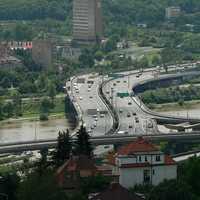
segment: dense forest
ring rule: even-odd
[[[114,0],[103,0],[103,5],[107,18],[109,20],[127,23],[140,22],[153,23],[158,22],[164,20],[164,11],[167,6],[175,5],[179,5],[185,13],[191,13],[200,11],[200,0],[179,0],[175,1],[171,0]],[[10,0],[0,0],[0,20],[30,20],[50,18],[61,20],[65,20],[71,16],[72,8],[72,0]]]

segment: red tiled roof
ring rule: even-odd
[[[118,155],[130,155],[140,152],[147,152],[158,151],[158,148],[154,145],[148,141],[141,137],[140,136],[137,140],[124,146],[118,151]]]
[[[57,174],[59,174],[64,170],[68,171],[69,172],[73,171],[88,170],[97,170],[97,169],[95,165],[93,160],[88,158],[87,156],[77,156],[79,157],[74,157],[65,162],[59,169],[58,167]]]
[[[109,188],[106,190],[98,194],[91,198],[91,200],[141,200],[143,199],[138,196],[138,195],[130,193],[131,192],[127,189],[123,187],[118,183],[115,183],[111,184],[110,188]]]

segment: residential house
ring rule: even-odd
[[[118,183],[111,183],[110,187],[104,191],[99,193],[89,195],[89,200],[141,200],[145,199],[140,196],[139,195],[130,193],[131,192],[127,189],[123,187]]]
[[[148,184],[157,185],[165,179],[176,179],[177,175],[177,166],[174,160],[168,155],[166,155],[162,152],[154,145],[148,141],[141,137],[140,136],[137,140],[122,147],[119,150],[115,156],[113,171],[113,174],[119,175],[119,183],[124,187],[129,188],[139,184]],[[111,163],[113,163],[113,159]]]

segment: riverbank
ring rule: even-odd
[[[10,123],[14,122],[23,121],[38,121],[40,116],[40,101],[39,101],[36,99],[27,99],[22,101],[22,117],[12,118],[7,119],[0,121],[0,124]],[[65,111],[64,98],[65,97],[56,97],[54,101],[54,108],[50,109],[49,114],[49,119],[55,119],[64,118],[65,116],[64,109]]]
[[[191,110],[200,109],[200,100],[193,100],[191,101],[187,101],[182,104],[184,105],[180,105],[180,103],[176,102],[172,103],[156,104],[152,104],[151,107],[151,109],[157,112],[161,112],[178,111],[184,111]]]

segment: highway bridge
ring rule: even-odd
[[[149,110],[137,96],[133,94],[133,89],[137,84],[155,80],[155,76],[156,68],[145,70],[142,74],[137,70],[135,71],[121,72],[119,76],[111,78],[107,76],[98,76],[98,74],[90,74],[74,77],[66,83],[66,87],[68,95],[76,110],[78,122],[79,122],[76,130],[80,127],[82,121],[84,121],[86,127],[91,136],[91,140],[95,146],[96,145],[114,144],[127,142],[132,140],[139,136],[143,135],[149,139],[158,141],[167,140],[178,140],[185,141],[186,139],[189,141],[194,141],[194,139],[199,139],[200,131],[189,133],[176,133],[172,134],[168,133],[161,133],[158,129],[156,120],[160,119],[177,120],[197,123],[200,119],[193,119],[179,118],[172,116],[161,115],[150,110]],[[0,153],[12,152],[30,150],[40,149],[45,147],[52,148],[56,146],[56,140],[46,140],[41,141],[32,141],[21,143],[4,144],[0,145]],[[177,74],[161,75],[158,78],[170,78],[175,76]],[[177,69],[176,66],[170,66],[168,70],[172,72]],[[125,97],[121,98],[118,93],[129,94]],[[176,76],[186,76],[187,74],[183,73]],[[192,69],[195,65],[188,66]],[[183,65],[178,68],[183,68]],[[72,134],[75,135],[77,131]]]
[[[14,153],[33,150],[40,150],[46,148],[50,149],[55,148],[57,144],[57,140],[42,140],[38,141],[32,142],[31,141],[15,143],[6,144],[0,145],[0,154],[7,153]],[[167,141],[172,143],[175,142],[183,143],[185,142],[189,143],[200,142],[200,132],[191,132],[190,134],[186,133],[166,134],[152,135],[143,135],[143,137],[154,142],[158,142]],[[137,139],[138,135],[139,134],[135,135],[113,135],[107,136],[93,137],[90,139],[92,143],[94,146],[103,145],[120,145]],[[75,137],[74,140],[76,140]]]

